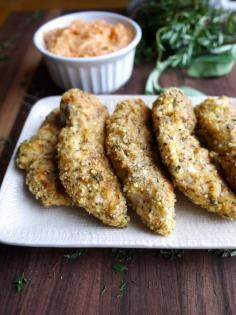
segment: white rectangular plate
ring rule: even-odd
[[[5,176],[0,193],[0,242],[8,244],[32,246],[55,247],[99,247],[156,248],[193,248],[197,249],[212,248],[236,248],[236,222],[226,221],[205,211],[194,205],[181,194],[177,192],[176,215],[176,227],[172,235],[168,237],[163,237],[154,234],[143,226],[137,216],[130,210],[131,221],[128,227],[124,229],[117,229],[103,225],[83,210],[78,208],[53,207],[48,209],[43,208],[28,191],[24,183],[24,173],[15,167],[15,149]],[[46,115],[58,105],[60,100],[60,96],[54,96],[41,99],[33,107],[28,117],[16,147],[23,141],[35,133]],[[110,96],[99,96],[108,108],[110,113],[114,110],[116,103],[122,99],[131,98],[135,96],[128,96],[108,95]],[[139,96],[150,106],[156,97],[150,96]],[[203,99],[195,96],[192,100],[195,105]]]

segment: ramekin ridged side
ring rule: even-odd
[[[92,92],[96,94],[103,93],[103,94],[112,92],[118,89],[128,81],[131,76],[133,70],[134,58],[135,51],[133,50],[122,56],[111,61],[104,61],[99,63],[89,64],[83,63],[85,64],[72,63],[61,61],[55,60],[48,58],[45,59],[48,69],[53,80],[56,85],[65,90],[71,88],[78,87],[86,91]]]

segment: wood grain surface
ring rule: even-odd
[[[89,249],[75,260],[69,260],[63,256],[69,250],[59,249],[45,249],[12,247],[0,244],[0,314],[6,315],[17,314],[87,314],[179,314],[183,315],[200,314],[224,315],[236,313],[236,258],[221,258],[203,251],[185,251],[183,257],[172,261],[166,259],[156,250],[137,250],[115,251],[111,249]],[[42,96],[53,95],[63,93],[52,82],[46,69],[39,55],[32,46],[32,34],[41,23],[59,12],[45,12],[39,15],[30,13],[16,13],[12,14],[0,31],[0,43],[13,37],[14,41],[0,53],[9,55],[8,59],[0,61],[0,131],[1,145],[0,168],[0,181],[3,178],[10,156],[23,125],[33,103]],[[167,86],[178,86],[184,84],[197,88],[210,95],[223,95],[236,96],[236,68],[230,74],[224,78],[197,80],[186,78],[183,71],[168,71],[162,79],[162,85]],[[129,82],[116,93],[121,94],[139,94],[143,93],[145,81],[152,65],[144,64],[135,68],[133,75]],[[16,292],[13,282],[22,272],[28,280],[22,292]],[[111,267],[118,262],[121,255],[122,261],[128,267],[128,271],[117,273]]]

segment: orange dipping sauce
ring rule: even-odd
[[[74,57],[92,57],[104,55],[121,49],[129,44],[133,39],[134,33],[131,27],[123,23],[118,23],[114,24],[101,20],[89,22],[78,19],[73,22],[69,27],[55,29],[44,34],[44,39],[46,47],[49,51],[59,56]]]

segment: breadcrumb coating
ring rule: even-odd
[[[197,132],[203,141],[209,149],[217,153],[217,155],[213,155],[218,163],[219,163],[228,182],[236,192],[236,110],[228,97],[221,97],[217,99],[213,98],[208,98],[202,103],[195,108],[195,113],[198,121],[197,128]]]
[[[60,108],[66,120],[66,126],[60,133],[58,145],[58,151],[60,178],[67,192],[73,199],[76,204],[106,224],[117,227],[126,227],[130,219],[127,215],[127,209],[126,202],[121,190],[120,184],[114,173],[110,163],[105,154],[104,146],[105,138],[105,122],[108,116],[107,110],[96,97],[90,94],[83,92],[78,89],[71,89],[62,96]]]
[[[193,107],[191,117],[188,113],[191,107],[185,95],[179,90],[175,88],[171,88],[165,92],[154,102],[153,109],[153,117],[156,134],[162,158],[172,176],[174,182],[179,189],[196,204],[209,211],[229,219],[236,219],[236,197],[223,180],[218,173],[215,165],[210,160],[208,150],[201,147],[199,142],[193,133],[192,126],[190,129],[189,125],[194,126],[195,122]],[[194,120],[189,124],[189,119]]]
[[[65,206],[72,205],[72,201],[65,191],[59,180],[56,157],[56,150],[59,132],[62,126],[61,124],[59,111],[55,110],[48,115],[35,136],[30,139],[23,142],[20,146],[18,150],[16,161],[18,167],[26,171],[26,184],[34,196],[41,201],[44,207],[57,206]]]
[[[162,235],[169,235],[172,231],[175,225],[175,213],[174,209],[175,199],[175,195],[171,184],[164,175],[158,162],[157,155],[157,149],[154,143],[154,135],[152,134],[151,111],[141,99],[123,101],[118,104],[113,114],[107,121],[107,134],[106,145],[108,154],[122,183],[124,193],[130,206],[137,212],[144,224],[148,226],[151,230]]]

